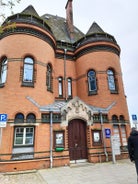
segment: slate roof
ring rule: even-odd
[[[66,19],[58,16],[56,14],[56,16],[48,14],[43,14],[45,15],[41,16],[49,26],[51,29],[57,41],[69,42],[69,43],[71,42],[68,32],[67,28]],[[78,40],[84,36],[84,34],[78,29],[74,26],[74,42]]]
[[[95,33],[105,33],[99,25],[95,22],[93,22],[93,23],[86,34],[87,35],[89,35]]]
[[[30,14],[36,16],[40,16],[38,14],[32,5],[29,5],[28,7],[24,9],[21,13],[26,14]]]
[[[45,14],[41,16],[39,16],[39,15],[32,5],[29,5],[29,6],[22,11],[22,12],[11,16],[7,18],[3,24],[4,25],[8,23],[9,21],[12,22],[20,22],[24,23],[31,24],[38,26],[46,30],[51,34],[52,34],[55,39],[57,42],[57,48],[63,48],[63,47],[68,45],[68,48],[73,51],[75,47],[77,48],[83,45],[94,42],[103,41],[111,42],[117,45],[117,43],[114,37],[111,35],[103,31],[101,27],[95,22],[93,23],[86,34],[85,34],[79,30],[75,25],[74,28],[74,34],[73,32],[74,37],[75,38],[71,39],[68,31],[67,23],[65,18],[57,16],[58,15]]]
[[[29,5],[26,9],[21,12],[21,14],[29,14],[37,17],[44,20],[46,23],[50,28],[52,32],[54,37],[55,37],[56,41],[60,41],[68,43],[74,43],[83,38],[86,36],[92,35],[93,38],[94,36],[94,34],[106,34],[99,25],[95,22],[93,23],[86,34],[86,35],[80,31],[77,27],[74,26],[74,40],[71,40],[68,32],[67,27],[66,19],[62,17],[56,16],[58,15],[45,14],[41,16],[38,15],[38,14],[32,5]]]

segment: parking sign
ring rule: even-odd
[[[7,114],[0,114],[0,127],[6,127],[7,119]]]
[[[106,138],[110,138],[111,136],[111,130],[108,128],[106,128],[105,131],[105,136]]]

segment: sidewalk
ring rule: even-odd
[[[46,169],[35,171],[25,172],[21,174],[14,173],[4,174],[0,173],[0,184],[136,184],[136,176],[135,165],[128,160],[121,160],[114,164],[112,162],[104,163],[91,164],[91,163],[78,164],[71,167],[65,166],[67,167],[61,167],[50,169]]]

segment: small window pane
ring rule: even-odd
[[[6,59],[5,57],[1,63],[0,69],[1,67],[0,76],[0,82],[1,84],[6,82],[7,74],[7,58]]]
[[[108,76],[108,83],[109,89],[114,91],[115,89],[115,81],[114,74],[112,70],[108,70],[107,72]]]
[[[23,81],[26,82],[33,82],[33,74],[34,70],[33,72],[34,65],[33,67],[34,62],[32,58],[25,58],[24,63],[24,72]]]
[[[34,114],[32,113],[31,113],[27,115],[27,119],[26,117],[28,123],[35,123],[36,122],[36,118]]]
[[[57,80],[59,80],[59,96],[62,96],[63,87],[62,84],[62,78],[61,77]]]
[[[68,80],[68,96],[72,96],[72,81],[69,77]]]
[[[15,118],[15,122],[18,123],[23,123],[24,121],[24,115],[21,113],[17,113],[19,114],[16,114]]]
[[[89,91],[93,91],[97,90],[96,82],[96,78],[95,73],[94,71],[90,71],[88,74],[88,79]]]

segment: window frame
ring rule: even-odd
[[[26,123],[35,123],[36,121],[36,117],[34,113],[29,113],[28,115],[27,113],[26,119]],[[33,118],[32,119],[32,117],[33,117]]]
[[[20,113],[17,113],[15,116],[14,122],[17,123],[24,123],[24,114]],[[22,119],[21,117],[22,115]]]
[[[92,130],[92,140],[93,146],[101,146],[102,144],[102,130]],[[98,141],[96,140],[99,139]],[[97,137],[96,138],[96,136],[97,136]]]
[[[62,98],[63,96],[63,77],[58,77],[58,92],[59,98]]]
[[[6,82],[7,78],[7,73],[8,65],[8,61],[7,57],[6,57],[2,58],[2,59],[0,63],[0,86],[2,86],[3,87]]]
[[[64,130],[60,130],[58,131],[54,131],[53,134],[54,135],[53,146],[55,148],[64,148],[65,146],[65,131]],[[58,138],[57,135],[61,135],[62,133],[62,139],[62,143],[58,143],[57,141],[61,141],[61,140],[58,140],[59,136]]]
[[[68,92],[68,98],[72,98],[72,79],[70,78],[67,79]]]
[[[34,146],[34,142],[35,130],[34,126],[24,126],[26,127],[22,126],[18,126],[20,127],[15,127],[14,130],[14,147],[30,147]],[[20,137],[18,138],[21,138],[22,143],[17,143],[18,140],[16,139],[18,139],[17,134],[21,134],[19,135]],[[27,138],[28,138],[31,140],[31,143],[27,144],[26,142]],[[27,133],[27,130],[28,129],[33,129],[33,132],[32,132]],[[27,137],[27,134],[29,135],[29,133],[31,134],[32,133],[32,137],[28,137],[30,136]],[[17,132],[17,130],[20,130],[20,132]],[[23,131],[21,131],[22,128]]]
[[[113,69],[109,68],[107,71],[107,77],[108,85],[108,89],[109,89],[111,93],[116,94],[114,93],[118,93],[117,84],[116,78],[115,75],[115,71]]]
[[[26,56],[23,61],[23,69],[22,82],[23,86],[33,87],[34,85],[34,66],[35,62],[33,57],[27,56]],[[25,77],[25,75],[29,75],[30,80],[26,80]],[[31,70],[31,73],[29,73],[29,70]],[[28,74],[25,74],[25,70],[27,73]],[[31,61],[26,61],[26,60],[30,60]],[[28,67],[30,68],[27,68]]]
[[[97,83],[96,74],[95,70],[89,70],[87,74],[88,88],[88,94],[90,95],[97,94]]]
[[[46,78],[46,83],[47,89],[48,91],[52,91],[52,68],[50,64],[47,64]]]

